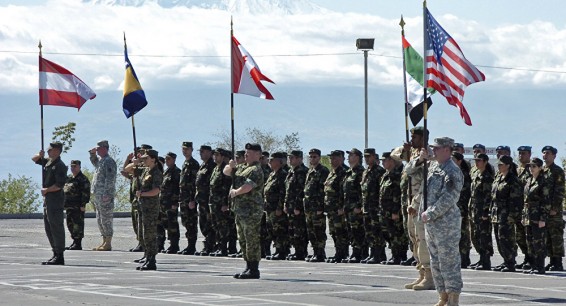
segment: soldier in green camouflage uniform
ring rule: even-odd
[[[329,174],[329,170],[320,163],[321,153],[319,149],[314,148],[309,151],[309,169],[306,176],[306,181],[304,189],[304,200],[303,200],[307,226],[308,238],[313,248],[313,256],[307,259],[308,262],[326,262],[326,256],[325,250],[326,244],[326,217],[324,214],[324,184]]]
[[[67,178],[64,188],[66,216],[67,226],[73,242],[70,246],[65,249],[70,250],[82,250],[82,239],[84,236],[84,220],[86,204],[90,201],[90,182],[86,176],[81,172],[81,162],[78,160],[72,160],[70,163],[72,173]]]
[[[462,172],[464,177],[462,190],[458,200],[457,205],[460,210],[462,218],[461,231],[461,237],[459,245],[460,246],[461,264],[461,268],[466,268],[471,264],[470,257],[471,244],[470,235],[469,203],[471,192],[471,184],[470,169],[462,154],[457,152],[453,152],[452,157],[455,163],[458,165]]]
[[[268,220],[268,214],[265,210],[261,222],[261,238],[262,242],[261,247],[262,258],[266,258],[267,256],[271,256],[271,243],[273,239],[272,235],[272,231],[271,224]],[[264,174],[264,178],[267,179],[272,169],[269,166],[269,152],[263,151],[260,159],[260,163]]]
[[[532,261],[529,257],[529,253],[528,246],[526,238],[526,230],[522,223],[522,220],[518,220],[515,224],[516,240],[517,245],[521,250],[524,255],[524,261],[521,263],[516,265],[516,269],[522,269],[528,271],[532,269],[531,262]],[[529,164],[531,161],[531,146],[520,146],[518,149],[519,163],[517,170],[518,178],[520,182],[523,189],[530,178],[531,174],[529,170]]]
[[[495,179],[492,186],[492,195],[491,218],[494,228],[495,237],[497,244],[498,250],[504,261],[502,265],[497,266],[492,270],[504,272],[515,272],[515,259],[516,255],[515,248],[515,235],[514,228],[517,218],[520,218],[520,213],[523,206],[523,190],[513,168],[514,166],[513,160],[510,156],[502,155],[498,161],[499,174]]]
[[[308,169],[303,162],[303,152],[298,150],[293,150],[289,156],[289,161],[291,168],[288,173],[286,179],[285,211],[287,214],[289,222],[289,235],[291,244],[296,252],[288,256],[287,260],[304,260],[307,255],[307,249],[308,241],[306,223],[306,219],[303,204],[305,182]]]
[[[218,248],[217,252],[209,254],[212,256],[228,256],[228,247],[230,227],[230,220],[229,201],[228,197],[230,188],[232,181],[231,177],[223,174],[223,170],[226,165],[225,158],[228,152],[221,148],[214,149],[213,158],[216,165],[210,177],[210,197],[209,202],[211,217],[211,230],[215,231],[216,240],[218,244]]]
[[[526,230],[526,234],[529,248],[527,253],[531,264],[531,270],[523,269],[524,273],[537,274],[545,274],[546,240],[546,223],[550,208],[550,203],[548,199],[551,192],[545,182],[542,172],[543,160],[534,157],[529,165],[529,171],[533,175],[528,178],[524,188],[524,205],[522,213],[522,222]]]
[[[550,192],[549,196],[550,206],[549,214],[546,225],[547,231],[547,251],[550,258],[550,262],[546,267],[548,271],[564,271],[562,260],[564,256],[564,231],[565,223],[563,219],[563,207],[565,184],[565,175],[563,169],[554,162],[557,153],[557,149],[551,146],[546,146],[542,149],[544,164],[545,162],[543,173],[545,180]]]
[[[207,256],[214,251],[214,247],[216,243],[215,231],[211,229],[210,210],[209,204],[210,192],[210,178],[213,171],[216,166],[212,159],[212,148],[207,145],[202,145],[199,149],[202,162],[200,166],[197,175],[195,183],[196,185],[196,191],[195,200],[198,205],[198,215],[199,225],[201,233],[204,237],[203,248],[200,252],[196,252],[194,255]]]
[[[361,182],[364,170],[363,166],[361,164],[363,153],[354,147],[351,151],[347,151],[350,169],[348,169],[343,183],[344,209],[348,226],[348,233],[349,241],[352,247],[352,254],[347,258],[342,260],[343,263],[358,263],[365,258],[363,253],[366,248],[364,248],[365,233],[363,223],[362,200]]]
[[[180,240],[178,217],[179,189],[180,176],[181,170],[175,165],[177,154],[170,152],[165,155],[166,170],[163,174],[163,181],[161,186],[160,201],[160,221],[158,224],[158,245],[162,247],[165,240],[165,230],[167,233],[167,238],[170,242],[170,246],[162,253],[171,254],[176,254],[179,250],[179,238]]]
[[[283,168],[283,163],[286,158],[282,151],[271,154],[269,161],[272,171],[267,178],[264,187],[264,209],[268,216],[268,222],[272,231],[271,235],[275,246],[275,254],[265,257],[269,260],[285,260],[289,253],[289,243],[288,228],[289,226],[287,216],[284,212],[284,205],[286,189],[285,184],[287,173]]]
[[[334,242],[335,248],[335,256],[326,259],[328,263],[341,263],[343,259],[347,258],[349,252],[348,237],[348,233],[344,210],[343,182],[348,168],[344,163],[344,151],[338,150],[334,150],[329,155],[332,168],[324,184],[325,200],[325,205],[324,209],[327,215],[328,220],[329,232]]]
[[[232,159],[224,169],[223,174],[232,176],[233,182],[229,195],[234,201],[233,210],[236,218],[236,222],[240,244],[242,249],[243,257],[246,262],[246,268],[243,272],[235,274],[233,278],[244,279],[260,279],[260,272],[258,267],[261,256],[260,226],[264,203],[262,194],[264,183],[263,173],[259,161],[261,154],[261,146],[257,144],[246,143],[245,163],[237,165]]]
[[[186,233],[185,235],[188,240],[188,246],[184,249],[177,253],[179,254],[186,255],[194,255],[196,251],[196,243],[198,235],[198,213],[195,200],[196,190],[196,183],[195,183],[199,166],[198,162],[192,157],[193,147],[192,142],[182,142],[182,151],[185,158],[181,172],[180,182],[179,186],[180,188],[179,205],[182,224],[186,229]]]

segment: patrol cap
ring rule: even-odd
[[[150,145],[146,144],[142,144],[139,148],[139,149],[148,150],[154,148]]]
[[[330,156],[344,157],[344,151],[340,150],[334,150],[329,154],[327,155]]]
[[[259,151],[262,152],[261,145],[257,143],[248,143],[245,145],[245,149],[248,150]]]
[[[452,147],[453,149],[460,148],[464,148],[464,145],[461,143],[454,143],[453,147]]]
[[[428,146],[433,147],[448,147],[452,148],[454,144],[454,140],[452,138],[446,137],[440,137],[434,139],[434,143]]]
[[[264,157],[269,157],[270,154],[268,153],[270,152],[264,151],[262,153],[263,158]]]
[[[504,164],[509,165],[513,163],[513,158],[509,156],[505,155],[499,158],[498,164]]]
[[[461,161],[465,158],[464,157],[461,153],[457,152],[453,152],[452,155],[455,158],[459,161]]]
[[[321,150],[315,148],[311,148],[313,149],[309,150],[309,155],[311,154],[315,154],[319,156],[321,156]]]
[[[484,150],[487,148],[482,144],[475,144],[473,147],[474,151],[476,149],[480,149]]]
[[[98,142],[97,143],[97,147],[102,147],[109,148],[109,144],[107,140],[102,140]]]
[[[208,151],[212,151],[212,150],[211,146],[207,145],[201,145],[199,151],[203,151],[207,150]]]
[[[375,155],[376,153],[375,149],[373,148],[368,148],[364,149],[364,156],[366,156]]]
[[[410,129],[411,134],[419,135],[424,136],[425,132],[425,130],[423,126],[418,126]],[[428,130],[426,130],[426,131],[428,135]]]
[[[166,155],[166,157],[170,157],[171,158],[176,159],[177,155],[176,154],[172,152],[168,152]]]
[[[363,157],[363,155],[361,151],[356,148],[355,148],[351,149],[352,150],[345,152],[348,154],[355,154],[359,156],[359,157]]]
[[[71,160],[70,163],[70,165],[76,165],[80,166],[81,164],[80,160]]]
[[[273,159],[284,159],[287,157],[281,152],[275,152],[271,154],[270,159],[270,160]]]
[[[526,151],[531,152],[532,148],[531,146],[519,146],[517,150],[518,151]]]
[[[303,156],[303,152],[299,150],[292,150],[289,154],[290,156],[302,158]]]
[[[139,158],[145,158],[150,157],[156,159],[158,159],[159,156],[158,151],[151,149],[147,150],[146,150],[144,155],[143,155]]]
[[[505,145],[501,145],[497,147],[496,150],[497,151],[501,150],[505,150],[509,152],[511,151],[510,147]]]
[[[544,146],[541,151],[542,152],[547,151],[551,151],[555,156],[557,153],[557,149],[552,146],[548,145],[546,146]]]
[[[245,153],[245,152],[244,150],[240,150],[235,152],[236,157],[244,157]]]
[[[487,154],[481,153],[479,154],[478,154],[472,159],[477,160],[482,160],[487,162],[488,160],[489,162],[489,156]]]
[[[542,167],[543,165],[543,161],[539,158],[535,158],[537,157],[533,158],[532,158],[529,164],[530,165],[536,165],[538,167]]]
[[[193,143],[188,141],[186,141],[182,143],[182,147],[185,148],[193,148]]]
[[[62,150],[63,146],[64,145],[60,142],[54,142],[50,143],[50,144],[48,148],[48,150],[53,149],[57,149]]]

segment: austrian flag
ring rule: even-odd
[[[80,110],[81,106],[88,100],[93,99],[97,96],[92,89],[87,86],[84,82],[75,75],[66,69],[46,59],[39,57],[39,89],[40,105],[47,105],[73,107]]]
[[[238,93],[245,94],[266,99],[273,100],[274,98],[261,82],[261,81],[274,82],[261,73],[261,71],[252,57],[247,51],[238,41],[233,35],[232,37],[232,93]]]

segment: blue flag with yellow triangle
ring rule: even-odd
[[[138,112],[142,109],[148,104],[146,99],[145,94],[140,84],[136,74],[132,65],[128,57],[126,45],[124,45],[125,65],[125,76],[123,92],[123,110],[127,118],[129,118]]]

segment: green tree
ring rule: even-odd
[[[245,136],[243,138],[247,140],[242,142],[242,138],[235,132],[235,150],[241,150],[247,142],[259,143],[264,151],[272,152],[283,151],[288,152],[292,150],[301,150],[300,143],[299,133],[297,132],[282,136],[276,135],[272,130],[264,130],[255,127],[253,128],[246,128]],[[230,150],[231,148],[231,132],[224,130],[212,135],[219,139],[215,142],[209,144],[217,147],[221,147]]]
[[[35,183],[31,177],[20,176],[16,178],[9,174],[8,173],[8,178],[0,181],[0,213],[32,213],[36,212],[40,206],[38,190],[39,190],[39,186]]]
[[[55,127],[53,134],[52,141],[57,141],[63,143],[63,149],[62,153],[66,153],[70,150],[75,139],[73,135],[76,129],[76,123],[72,122],[68,122],[66,125]]]

